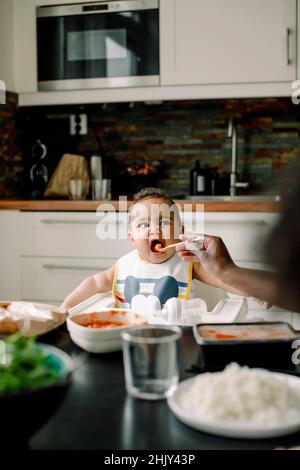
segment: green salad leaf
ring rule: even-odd
[[[47,386],[53,384],[57,379],[59,375],[50,365],[46,355],[41,348],[36,345],[36,341],[34,337],[30,338],[22,338],[18,335],[12,335],[6,342],[6,354],[7,364],[0,364],[0,393],[10,392],[24,390],[31,390]]]

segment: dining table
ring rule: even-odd
[[[190,451],[205,450],[269,450],[277,448],[289,448],[300,444],[300,432],[284,437],[264,439],[250,439],[230,438],[209,434],[190,427],[177,419],[169,407],[166,399],[158,400],[148,400],[133,398],[126,392],[124,374],[122,350],[108,353],[90,354],[77,347],[71,340],[65,325],[41,338],[41,342],[49,343],[65,351],[74,359],[74,369],[69,386],[63,401],[52,417],[31,438],[28,445],[31,450],[114,450],[123,451],[138,450],[162,452],[180,450]],[[183,327],[180,342],[180,381],[190,378],[201,372],[196,366],[199,362],[199,345],[195,342],[192,327]]]

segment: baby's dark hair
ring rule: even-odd
[[[131,207],[130,212],[134,205],[144,200],[152,198],[162,199],[165,202],[171,207],[174,214],[174,218],[177,219],[181,226],[181,219],[179,211],[177,206],[174,200],[169,196],[167,192],[159,188],[147,187],[146,187],[135,193],[133,197],[134,203]]]
[[[147,187],[142,189],[134,195],[134,203],[140,202],[142,200],[150,198],[157,198],[165,200],[170,206],[175,205],[175,203],[172,199],[168,194],[168,193],[161,189],[157,188],[149,187]]]

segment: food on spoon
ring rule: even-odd
[[[155,253],[160,253],[161,251],[164,247],[163,243],[160,240],[156,239],[151,241],[151,251]]]
[[[154,248],[154,249],[156,252],[160,252],[160,251],[163,247],[164,246],[160,243],[157,243]]]

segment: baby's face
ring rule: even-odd
[[[172,257],[175,251],[174,247],[161,253],[155,249],[157,244],[164,246],[175,243],[179,241],[178,236],[181,232],[181,225],[173,210],[164,200],[157,198],[148,198],[134,205],[131,211],[131,226],[130,237],[134,246],[138,250],[139,254],[144,261],[155,263],[161,263]]]

